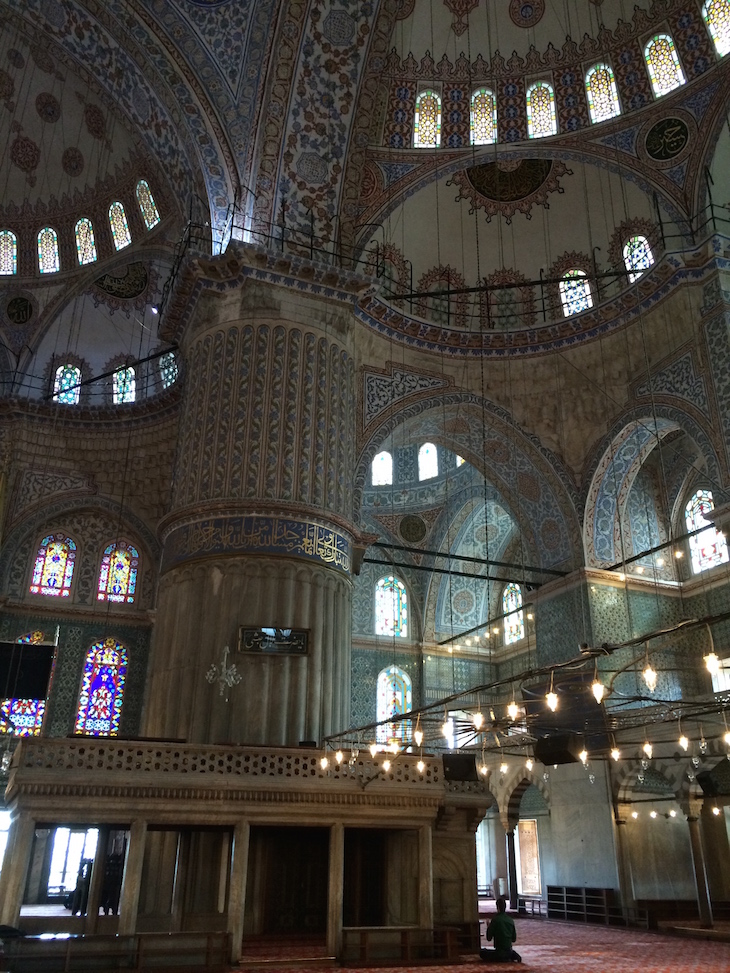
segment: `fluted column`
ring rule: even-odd
[[[290,293],[269,285],[243,282],[223,296],[211,295],[199,301],[182,342],[187,366],[171,511],[161,524],[163,551],[145,728],[147,734],[202,742],[292,745],[343,729],[349,721],[353,528],[352,519],[355,424],[354,375],[348,308],[307,297],[293,302]],[[261,628],[294,629],[307,641],[295,651],[272,651],[240,633]],[[220,666],[225,645],[243,681],[229,690],[227,705],[204,677],[211,664]]]

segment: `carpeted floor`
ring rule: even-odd
[[[587,926],[543,920],[517,920],[518,941],[515,945],[523,960],[521,965],[492,964],[483,962],[476,957],[464,957],[460,966],[420,965],[412,968],[415,973],[446,973],[450,970],[460,973],[481,973],[507,969],[522,970],[526,973],[652,973],[730,973],[730,943],[689,939],[641,930]],[[297,969],[314,973],[332,972],[333,966],[318,963],[311,947],[301,951],[298,958],[295,944],[289,944],[276,950],[277,955],[270,954],[256,969],[270,973],[291,973]],[[377,967],[377,973],[409,973],[409,967]],[[350,966],[351,973],[366,973],[366,968]],[[250,970],[255,957],[250,955],[244,966]]]

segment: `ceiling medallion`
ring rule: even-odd
[[[653,126],[646,135],[645,144],[647,153],[655,162],[665,162],[673,159],[680,155],[688,144],[690,136],[688,127],[681,118],[665,118]]]
[[[511,0],[509,7],[509,12],[511,20],[519,27],[528,28],[537,24],[541,19],[545,11],[545,0]]]
[[[548,195],[553,192],[563,193],[559,180],[564,175],[573,174],[560,160],[534,159],[500,161],[475,166],[456,172],[446,186],[456,185],[460,191],[455,200],[466,199],[471,203],[471,214],[480,208],[486,211],[488,223],[494,215],[502,215],[509,225],[515,213],[521,212],[530,220],[532,207],[539,204],[549,209]]]
[[[465,19],[471,11],[479,5],[479,0],[444,0],[444,4],[450,10],[454,17],[451,27],[456,35],[460,36],[467,30],[468,24]]]

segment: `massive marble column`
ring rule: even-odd
[[[163,551],[145,733],[197,742],[291,745],[303,740],[317,740],[348,725],[351,638],[352,498],[355,429],[354,364],[351,343],[351,312],[347,304],[301,295],[282,287],[244,280],[222,292],[207,291],[198,299],[181,339],[187,367],[171,511],[161,524]],[[306,634],[306,652],[262,652],[255,637],[243,652],[241,632],[261,627],[298,630]],[[205,678],[209,666],[219,663],[226,644],[243,682],[231,688],[227,705]]]

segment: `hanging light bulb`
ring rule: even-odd
[[[500,765],[500,773],[501,775],[505,775],[508,771],[508,765],[504,762],[503,761]]]
[[[669,812],[669,816],[673,818],[677,816],[677,814],[676,810],[672,809]]]
[[[655,810],[651,810],[653,811],[650,811],[650,816],[652,819],[656,819],[657,815],[657,813]]]
[[[525,762],[526,769],[529,771],[532,771],[534,765],[533,760],[529,757],[528,757]]]
[[[554,691],[554,674],[551,670],[550,689],[546,696],[546,702],[551,711],[555,712],[558,705],[558,699],[557,695]]]
[[[382,767],[385,772],[388,773],[391,767],[391,763],[390,760],[387,759],[383,761]]]
[[[479,711],[474,714],[473,719],[473,724],[476,730],[479,730],[483,726],[484,720],[483,714]]]
[[[328,758],[324,755],[320,760],[320,764],[321,768],[323,771],[327,769],[329,764]]]
[[[588,752],[584,749],[580,752],[579,757],[580,761],[585,765],[587,762],[588,756]]]
[[[419,722],[414,732],[413,737],[415,744],[420,747],[423,741],[423,733],[420,727],[420,722]]]
[[[730,731],[729,731],[724,734],[723,739],[726,745],[730,746]]]
[[[344,754],[343,754],[342,750],[338,750],[335,755],[335,758],[338,765],[341,764],[344,758]]]
[[[718,808],[716,805],[712,807],[712,814],[716,816],[719,816],[721,812],[720,811],[719,806]]]
[[[422,774],[424,772],[425,768],[425,763],[422,759],[418,761],[417,766],[418,771]]]
[[[681,748],[685,751],[687,751],[689,746],[689,740],[683,733],[679,738],[678,743]]]
[[[705,664],[708,672],[712,675],[717,675],[720,668],[720,661],[714,650],[704,657]]]
[[[441,727],[441,731],[444,737],[448,738],[451,734],[452,724],[447,712],[445,710],[444,716],[444,720]]]
[[[611,751],[610,755],[613,760],[617,762],[620,758],[620,750],[614,746]]]
[[[603,698],[606,688],[596,677],[592,684],[591,689],[594,696],[596,702],[600,704]]]
[[[637,819],[638,817],[639,816],[637,811],[633,811],[631,812],[631,816],[633,819]]]
[[[646,754],[647,758],[651,759],[653,753],[653,749],[652,744],[647,741],[643,746],[643,752]]]
[[[489,772],[487,765],[484,762],[480,767],[480,772],[483,776],[487,776]]]
[[[378,750],[378,746],[376,742],[373,742],[370,746],[369,748],[371,756],[374,758],[376,757]]]
[[[647,663],[643,673],[643,677],[650,692],[654,692],[657,684],[657,673],[653,669],[647,659]]]
[[[394,736],[390,738],[388,746],[389,751],[396,756],[399,751],[399,740]]]
[[[519,710],[515,700],[514,699],[507,705],[507,713],[510,720],[515,721],[519,714]]]

